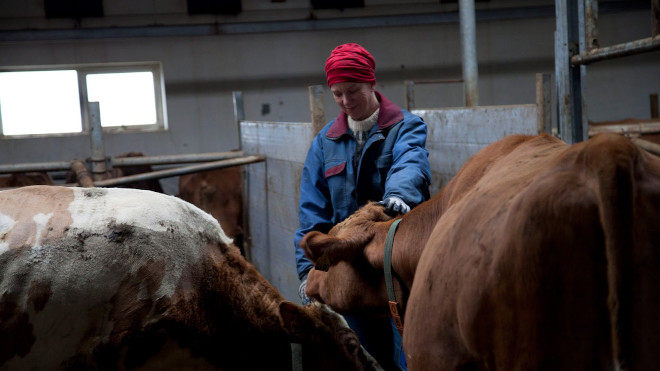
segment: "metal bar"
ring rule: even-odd
[[[585,47],[587,51],[599,48],[599,44],[598,19],[598,0],[585,0],[584,13],[585,11]]]
[[[571,70],[574,77],[571,82],[571,93],[573,101],[573,118],[574,122],[572,136],[572,143],[583,141],[588,139],[588,119],[586,111],[586,103],[584,97],[585,92],[584,90],[587,79],[586,74],[586,66],[581,66],[577,67],[571,65]],[[592,2],[591,6],[593,9],[593,2],[597,3],[599,0],[578,0],[577,16],[578,18],[577,30],[578,48],[571,56],[577,53],[581,53],[586,51],[588,46],[586,39],[587,36],[586,31],[587,26],[586,13],[586,2]]]
[[[248,261],[252,261],[252,237],[250,231],[250,220],[248,210],[250,210],[250,201],[249,197],[250,183],[249,171],[248,171],[247,167],[242,167],[241,172],[243,183],[242,208],[243,206],[242,219],[243,238],[242,245],[242,250],[245,257]]]
[[[652,19],[651,23],[652,33],[651,32],[652,37],[654,37],[660,35],[660,0],[652,0],[652,7],[651,11]]]
[[[643,120],[645,121],[626,123],[622,122],[610,124],[592,125],[589,130],[589,137],[604,132],[611,132],[629,135],[636,135],[647,134],[660,133],[660,121],[648,120]]]
[[[79,184],[83,187],[94,187],[94,182],[92,177],[88,171],[85,165],[82,161],[78,160],[71,161],[71,170],[76,174],[76,178]]]
[[[411,80],[405,80],[404,82],[406,101],[406,108],[409,112],[415,108],[415,102],[414,89],[415,81]]]
[[[100,116],[100,106],[99,102],[89,102],[90,130],[91,154],[91,166],[92,176],[95,181],[106,178],[107,171],[105,154],[103,142],[101,121]]]
[[[249,260],[251,260],[251,239],[249,231],[249,218],[247,212],[249,209],[249,200],[247,196],[249,191],[248,172],[244,166],[241,170],[241,176],[243,180],[242,187],[242,209],[243,209],[241,222],[243,231],[243,236],[242,245],[239,247],[243,255]],[[243,93],[240,91],[233,91],[232,96],[234,111],[234,116],[238,133],[239,149],[243,149],[242,123],[245,119],[245,115]]]
[[[660,145],[657,144],[646,140],[637,138],[633,138],[632,140],[635,144],[644,149],[656,155],[660,156]]]
[[[315,135],[326,125],[325,118],[325,114],[323,100],[323,85],[314,85],[308,87],[310,106],[312,125],[313,131]]]
[[[227,152],[214,152],[195,154],[169,155],[132,157],[112,157],[110,161],[113,167],[122,166],[162,165],[215,161],[239,157],[244,155],[244,152],[240,151],[229,151]]]
[[[429,84],[435,84],[454,83],[462,83],[465,81],[462,79],[430,79],[428,80],[406,80],[414,85]]]
[[[583,128],[583,107],[582,80],[585,73],[583,66],[575,67],[570,64],[570,57],[578,53],[579,47],[579,36],[578,21],[579,15],[578,2],[571,0],[556,0],[555,65],[556,86],[559,132],[561,139],[571,144],[584,140],[586,136],[586,124]]]
[[[656,35],[656,36],[624,43],[606,47],[595,49],[575,55],[571,57],[571,65],[586,65],[595,62],[639,54],[656,50],[660,50],[660,35]]]
[[[172,169],[161,170],[140,174],[103,180],[94,182],[94,185],[98,187],[103,187],[114,186],[138,181],[163,178],[172,177],[186,174],[199,172],[246,164],[264,161],[266,157],[263,155],[252,155],[244,157],[217,161],[200,164],[185,166]]]
[[[536,73],[536,92],[537,114],[537,129],[539,134],[543,133],[554,134],[552,125],[551,102],[551,89],[550,85],[551,81],[551,75],[548,73]]]
[[[238,133],[239,149],[242,149],[241,134],[241,121],[245,120],[245,115],[243,97],[243,93],[239,91],[233,91],[232,94],[234,110],[234,115],[237,126]]]
[[[60,161],[58,162],[51,162],[29,163],[10,164],[4,165],[0,165],[0,174],[9,173],[25,172],[42,171],[55,171],[70,170],[71,166],[71,161]]]
[[[460,30],[462,50],[462,65],[463,79],[465,82],[465,105],[469,107],[478,106],[479,102],[478,77],[477,52],[476,47],[476,26],[474,0],[459,0]]]
[[[243,151],[230,151],[228,152],[215,152],[196,154],[170,155],[135,157],[111,158],[110,161],[113,167],[122,166],[162,165],[215,161],[240,157],[245,155]],[[0,174],[6,173],[40,171],[59,171],[71,169],[71,161],[60,161],[58,162],[26,163],[0,165]]]

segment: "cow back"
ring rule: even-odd
[[[476,369],[611,369],[616,367],[642,370],[656,367],[660,360],[651,349],[660,342],[660,322],[650,313],[660,302],[657,271],[660,267],[660,221],[660,160],[636,147],[629,140],[617,135],[600,135],[590,141],[569,147],[565,145],[547,145],[535,140],[524,142],[489,167],[472,188],[439,219],[420,258],[409,302],[404,337],[411,369],[472,367]]]
[[[148,191],[130,189],[70,188],[51,186],[34,186],[0,192],[0,369],[14,370],[35,369],[159,369],[291,370],[290,342],[300,342],[306,354],[324,355],[322,365],[306,359],[305,367],[323,370],[380,370],[362,351],[355,335],[340,318],[316,307],[304,308],[285,301],[280,294],[241,254],[211,215],[178,198]]]

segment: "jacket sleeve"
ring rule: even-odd
[[[327,232],[332,226],[332,210],[328,185],[324,176],[323,147],[322,149],[320,134],[313,141],[308,152],[302,171],[300,186],[299,209],[299,226],[295,233],[294,240],[296,264],[298,275],[301,280],[305,278],[313,265],[311,261],[305,257],[304,253],[300,246],[300,242],[306,233],[315,230],[323,232]]]
[[[414,207],[429,198],[429,185],[431,181],[431,170],[426,147],[427,127],[423,120],[416,116],[407,113],[403,123],[397,134],[398,136],[392,150],[393,162],[386,179],[384,199],[390,196],[396,196],[404,200],[410,207]]]

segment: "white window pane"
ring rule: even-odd
[[[0,73],[0,111],[3,133],[7,135],[42,134],[81,132],[82,128],[77,76],[76,71],[69,70],[53,71],[5,72]]]
[[[100,107],[101,124],[103,127],[116,126],[147,125],[157,124],[156,103],[153,76],[152,72],[131,72],[129,73],[114,73],[88,74],[86,79],[87,83],[88,97],[89,102],[100,102]]]

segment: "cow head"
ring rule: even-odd
[[[317,303],[304,307],[299,306],[287,301],[280,303],[280,313],[284,327],[291,337],[292,341],[302,343],[303,369],[326,370],[383,370],[376,360],[363,349],[356,335],[349,327],[345,320],[338,314],[332,311],[328,306]]]
[[[326,234],[317,231],[313,231],[304,236],[300,244],[307,257],[317,265],[324,264],[323,270],[329,265],[335,264],[341,261],[353,261],[363,255],[374,265],[379,265],[378,258],[382,257],[381,236],[378,232],[391,224],[392,217],[385,213],[384,207],[370,202],[342,222],[336,225]]]
[[[387,231],[393,220],[391,216],[386,214],[383,207],[375,204],[367,204],[351,216],[331,229],[328,233],[310,232],[302,240],[300,244],[305,253],[319,267],[310,271],[307,282],[307,295],[331,307],[341,313],[367,312],[371,315],[388,316],[386,291],[383,276],[383,261],[384,245]]]

